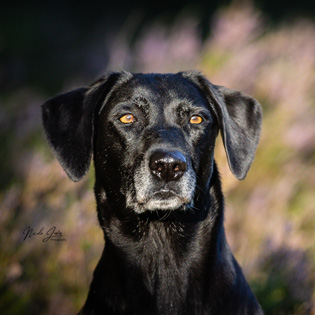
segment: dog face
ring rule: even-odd
[[[217,133],[221,131],[231,171],[239,179],[244,178],[252,162],[258,141],[261,121],[261,112],[259,104],[253,99],[238,92],[213,85],[197,72],[186,72],[175,74],[132,74],[123,72],[108,74],[90,86],[61,95],[43,105],[43,120],[47,137],[59,160],[70,178],[76,181],[82,178],[88,170],[92,153],[94,152],[96,179],[104,188],[105,194],[124,195],[126,206],[138,213],[155,210],[165,210],[186,209],[194,206],[198,191],[208,190],[212,171],[214,146]]]
[[[113,92],[111,97],[101,109],[96,121],[97,129],[97,136],[95,140],[95,161],[96,173],[104,173],[102,178],[120,177],[119,184],[121,192],[126,196],[126,206],[139,213],[149,210],[165,210],[184,209],[193,206],[197,178],[204,180],[210,179],[210,174],[198,174],[202,155],[207,164],[211,164],[215,139],[218,129],[209,104],[195,84],[179,75],[146,75],[140,74],[134,76]],[[116,173],[112,173],[112,168],[116,168]],[[202,169],[211,169],[211,167],[203,167]]]

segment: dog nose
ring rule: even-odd
[[[149,166],[152,174],[161,179],[167,182],[177,180],[182,177],[184,173],[187,169],[187,165],[185,157],[181,152],[177,151],[170,151],[158,150],[153,152],[150,158],[149,162]]]

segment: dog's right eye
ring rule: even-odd
[[[127,114],[125,115],[124,115],[119,118],[120,122],[122,122],[124,124],[129,124],[134,122],[135,121],[135,117],[131,114]]]

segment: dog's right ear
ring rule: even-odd
[[[77,89],[58,96],[46,102],[42,107],[42,116],[46,137],[56,156],[60,163],[71,180],[78,181],[88,172],[91,160],[93,148],[94,120],[94,112],[104,103],[106,98],[122,73],[110,73],[94,83],[90,86]]]

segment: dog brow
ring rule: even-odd
[[[186,112],[191,110],[194,106],[193,107],[193,102],[189,100],[184,100],[186,101],[182,101],[178,104],[177,108],[182,111]]]
[[[149,102],[146,98],[142,97],[133,97],[135,98],[131,98],[130,101],[137,106],[145,110],[147,110],[149,106]]]
[[[204,110],[205,109],[201,106],[199,106],[199,102],[195,102],[195,101],[188,99],[184,99],[186,100],[182,100],[177,106],[177,110],[183,112],[189,112],[197,109],[202,110]]]

